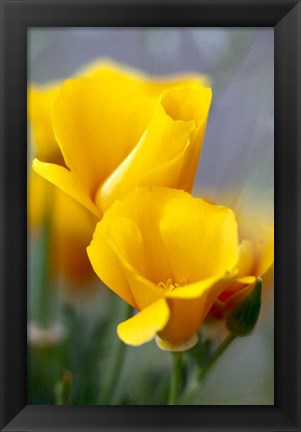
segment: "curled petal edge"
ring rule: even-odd
[[[170,316],[170,310],[164,298],[161,298],[148,307],[127,320],[119,324],[117,328],[117,333],[120,339],[125,343],[129,345],[138,346],[150,341],[157,335],[155,334],[164,328]]]

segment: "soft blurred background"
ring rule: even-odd
[[[206,74],[212,83],[213,97],[198,173],[193,193],[199,196],[208,195],[212,199],[232,206],[236,209],[249,210],[271,220],[273,216],[274,142],[274,36],[272,28],[77,28],[37,28],[28,30],[28,83],[46,83],[67,78],[89,62],[102,57],[107,57],[154,75],[170,74],[182,72],[196,72]],[[57,393],[61,382],[71,382],[71,403],[90,404],[98,398],[99,376],[106,377],[110,359],[117,348],[116,326],[108,323],[108,310],[115,310],[116,324],[122,320],[122,304],[95,279],[87,289],[88,295],[78,296],[64,290],[62,279],[55,280],[56,287],[48,287],[47,297],[42,300],[36,277],[41,258],[41,236],[30,230],[29,245],[28,310],[29,325],[28,404],[58,404]],[[273,286],[265,287],[262,312],[253,336],[236,339],[211,373],[195,403],[207,405],[269,405],[274,403],[274,367]],[[152,342],[138,348],[127,347],[120,379],[111,403],[142,404],[163,404],[170,367],[170,357]],[[45,301],[51,302],[52,326],[46,330],[39,326],[39,318],[45,311],[40,310]]]

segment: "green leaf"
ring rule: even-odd
[[[237,336],[246,336],[250,334],[254,328],[257,322],[259,316],[261,304],[262,278],[257,278],[254,288],[250,294],[249,294],[236,305],[229,313],[227,317],[226,324],[229,331],[233,334]]]

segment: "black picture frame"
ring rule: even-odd
[[[61,1],[39,0],[0,0],[1,6],[1,239],[1,358],[1,404],[0,421],[2,431],[65,431],[122,431],[126,430],[169,431],[193,430],[228,431],[232,430],[261,431],[300,431],[300,339],[300,127],[300,0],[267,0],[131,1],[69,0]],[[195,27],[206,26],[245,27],[274,27],[275,37],[275,299],[275,406],[136,406],[131,407],[117,406],[66,407],[54,406],[26,406],[26,308],[27,300],[26,283],[27,279],[26,144],[27,27],[102,27],[149,27]]]

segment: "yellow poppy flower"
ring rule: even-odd
[[[141,185],[159,185],[173,187],[191,191],[204,136],[211,99],[211,89],[204,86],[204,80],[201,76],[187,75],[154,79],[127,69],[119,68],[114,64],[106,62],[99,67],[95,66],[85,77],[66,81],[62,86],[53,108],[53,126],[56,139],[63,155],[66,167],[55,164],[50,160],[45,163],[36,159],[33,163],[34,170],[80,203],[99,218],[116,199],[122,198],[135,187]]]
[[[97,225],[93,239],[87,251],[94,270],[101,280],[118,295],[140,312],[118,326],[118,335],[126,343],[132,345],[141,345],[159,334],[161,347],[168,349],[188,349],[196,340],[195,334],[219,295],[234,281],[241,284],[252,284],[257,279],[252,275],[239,276],[242,247],[239,243],[237,222],[233,211],[225,207],[214,205],[202,199],[193,198],[189,193],[171,188],[155,187],[151,188],[137,188],[121,201],[115,202]]]

